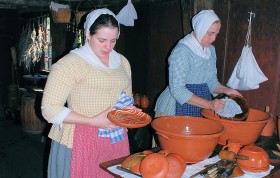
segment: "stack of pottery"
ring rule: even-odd
[[[144,109],[148,108],[150,103],[149,102],[149,98],[145,95],[141,96],[140,94],[136,93],[133,95],[134,99],[134,105],[138,107],[140,107]]]

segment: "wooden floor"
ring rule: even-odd
[[[42,134],[28,134],[23,131],[21,125],[15,120],[11,119],[11,117],[3,117],[3,115],[0,115],[0,174],[0,178],[42,178],[46,177],[47,163],[48,153],[49,149],[49,145],[45,137],[42,137]]]

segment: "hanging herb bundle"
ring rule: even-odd
[[[30,67],[41,60],[45,55],[46,47],[47,43],[46,42],[46,38],[45,33],[46,27],[43,27],[47,24],[43,23],[47,21],[43,20],[42,21],[38,18],[36,22],[30,21],[27,26],[29,27],[24,28],[19,41],[18,48],[18,53],[19,65],[24,67],[25,70],[30,71]],[[37,26],[37,28],[36,29],[35,22]],[[32,25],[32,30],[31,28]]]
[[[24,67],[25,69],[29,70],[30,68],[31,61],[25,60],[27,59],[26,52],[28,48],[28,47],[31,43],[31,25],[29,22],[26,26],[27,27],[23,27],[23,28],[20,39],[18,45],[18,53],[17,57],[19,60],[19,65]]]

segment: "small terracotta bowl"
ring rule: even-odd
[[[237,165],[243,170],[251,172],[260,172],[267,171],[269,167],[270,162],[269,161],[269,157],[267,153],[263,148],[253,145],[249,145],[244,147],[238,152],[238,155],[244,155],[249,157],[249,160],[245,160],[237,159]]]

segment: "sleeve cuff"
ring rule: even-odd
[[[60,125],[58,126],[62,127],[63,123],[62,123],[65,118],[71,111],[69,108],[63,108],[65,109],[58,114],[52,119],[51,119],[50,123],[51,123],[55,125]]]

